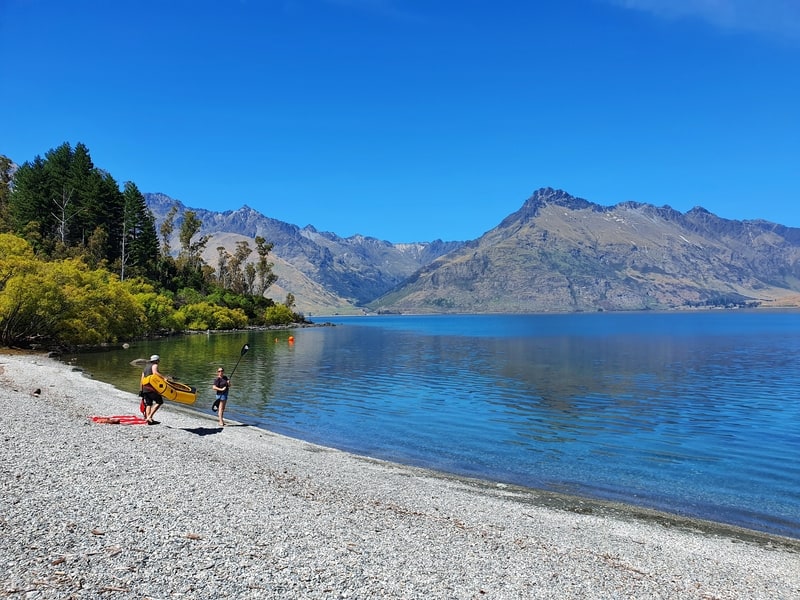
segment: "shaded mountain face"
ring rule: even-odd
[[[344,238],[328,232],[320,232],[311,226],[303,228],[270,218],[246,206],[234,211],[218,212],[188,207],[164,194],[144,194],[148,206],[155,216],[157,231],[172,207],[177,204],[173,250],[178,250],[177,233],[186,210],[192,210],[202,223],[200,234],[212,236],[203,257],[209,265],[216,267],[219,245],[234,253],[237,241],[248,240],[255,251],[254,237],[261,236],[274,245],[268,259],[275,264],[275,272],[279,277],[278,281],[266,294],[280,302],[288,292],[295,296],[297,309],[306,313],[354,312],[356,308],[382,295],[404,281],[417,270],[446,253],[461,246],[463,242],[423,242],[412,244],[396,244],[360,235]]]
[[[722,219],[699,207],[684,214],[669,208],[629,202],[610,207],[600,206],[561,191],[548,188],[536,191],[519,209],[481,237],[423,267],[403,284],[368,305],[371,310],[391,312],[531,312],[665,309],[684,307],[776,304],[796,298],[800,287],[800,230],[762,221],[734,221]]]

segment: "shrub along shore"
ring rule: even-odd
[[[800,596],[800,542],[631,508],[452,477],[330,450],[238,423],[219,429],[213,418],[167,403],[158,414],[159,426],[95,423],[90,416],[136,415],[139,397],[93,379],[43,355],[1,354],[0,359],[0,396],[3,404],[0,523],[0,590],[9,595],[33,593],[34,598],[92,597],[373,598],[791,598]]]

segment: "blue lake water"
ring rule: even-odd
[[[706,311],[686,313],[618,313],[531,315],[396,316],[317,318],[337,326],[270,332],[188,336],[167,341],[135,343],[131,349],[78,356],[74,361],[100,379],[135,393],[139,370],[129,365],[131,359],[161,353],[163,370],[201,389],[196,409],[208,412],[213,399],[210,383],[218,363],[231,371],[238,360],[227,416],[277,432],[351,452],[478,478],[633,504],[800,538],[800,312]],[[239,350],[245,342],[252,348],[243,358]]]

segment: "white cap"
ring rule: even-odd
[[[160,360],[160,356],[156,354],[155,354],[150,357],[150,362],[157,362]]]

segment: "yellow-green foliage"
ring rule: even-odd
[[[221,330],[244,328],[249,323],[244,311],[240,309],[232,309],[203,302],[199,302],[182,306],[177,312],[177,317],[185,324],[185,328],[193,330],[206,330],[210,329]]]
[[[59,327],[59,336],[68,343],[81,344],[93,344],[109,341],[114,341],[141,333],[144,320],[144,311],[131,292],[127,284],[119,281],[116,276],[102,269],[90,270],[79,260],[69,260],[54,264],[61,267],[58,276],[62,283],[68,305]]]
[[[0,234],[0,345],[11,346],[38,340],[76,345],[112,342],[164,329],[173,330],[238,329],[248,326],[247,314],[240,308],[233,309],[201,301],[190,302],[176,311],[171,295],[156,291],[153,285],[136,279],[121,280],[115,275],[103,269],[91,269],[80,259],[72,258],[54,261],[38,259],[27,241],[11,234]]]
[[[11,275],[24,272],[26,268],[30,268],[31,264],[34,259],[34,254],[30,244],[23,239],[12,234],[6,233],[0,234],[0,290]]]
[[[296,321],[296,316],[286,304],[277,303],[265,310],[265,323],[268,325],[288,325]]]
[[[164,330],[183,330],[185,323],[178,315],[171,297],[162,293],[158,293],[150,283],[134,282],[132,286],[134,296],[143,309],[145,322],[144,329],[149,332]]]
[[[93,270],[77,259],[46,262],[36,258],[27,242],[13,235],[1,234],[0,239],[0,344],[11,345],[37,338],[72,344],[93,344],[132,336],[141,332],[145,325],[145,315],[141,304],[135,300],[128,282],[120,282],[116,276],[102,269]]]

